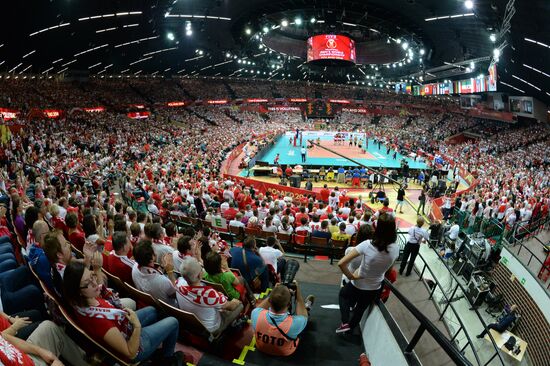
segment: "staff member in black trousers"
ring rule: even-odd
[[[401,276],[406,267],[407,267],[406,276],[409,276],[411,272],[422,241],[423,240],[428,241],[429,235],[427,231],[421,227],[426,223],[422,217],[418,217],[417,221],[417,225],[410,228],[408,232],[408,240],[405,246],[399,272]],[[408,260],[410,255],[410,261]],[[408,261],[408,268],[407,266]]]
[[[419,204],[417,210],[417,215],[420,215],[420,211],[422,211],[422,215],[426,214],[424,213],[426,201],[426,197],[424,189],[423,188],[418,199],[419,200]]]

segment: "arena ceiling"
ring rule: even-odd
[[[66,75],[80,76],[99,75],[106,77],[113,75],[170,77],[176,75],[226,76],[265,79],[305,80],[385,86],[399,80],[427,81],[473,77],[486,72],[490,62],[494,60],[494,49],[498,49],[499,89],[515,95],[533,95],[549,104],[550,96],[550,1],[473,0],[473,8],[467,9],[464,0],[230,0],[52,0],[44,1],[9,1],[4,3],[0,39],[0,73],[21,77],[30,74],[47,76]],[[306,64],[302,47],[309,35],[324,33],[346,33],[358,43],[358,65],[350,67],[323,67]]]

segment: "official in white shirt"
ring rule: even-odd
[[[419,251],[420,245],[423,240],[429,241],[429,235],[427,231],[421,227],[426,223],[422,217],[418,217],[417,221],[417,225],[410,228],[408,232],[408,240],[405,246],[399,272],[402,275],[407,266],[407,269],[405,275],[409,276],[411,272],[417,255]]]

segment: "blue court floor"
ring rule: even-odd
[[[313,166],[358,166],[347,159],[340,157],[335,158],[313,157],[306,156],[306,162],[302,163],[300,151],[299,139],[295,148],[288,140],[294,137],[295,132],[288,132],[280,137],[273,147],[271,147],[259,161],[273,165],[276,154],[280,153],[279,164],[284,165],[294,165],[299,164]],[[410,169],[423,169],[427,167],[426,163],[413,160],[398,153],[396,159],[393,159],[394,150],[392,149],[389,154],[386,154],[386,148],[383,144],[379,150],[377,144],[375,145],[373,140],[369,140],[368,149],[367,148],[369,158],[352,158],[365,166],[372,167],[399,168],[401,160],[404,158],[408,161]],[[322,141],[330,141],[329,148],[333,149],[338,152],[338,146],[333,146],[333,137],[336,132],[320,131],[303,131],[302,146],[307,146],[307,140],[315,141],[318,137]],[[347,146],[349,141],[347,138],[343,146]],[[358,133],[354,133],[354,135],[363,135]]]

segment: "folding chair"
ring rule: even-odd
[[[298,252],[299,252],[303,250],[305,253],[304,261],[307,262],[307,246],[309,239],[309,235],[311,234],[307,231],[297,231],[299,232],[295,232],[294,237],[293,244],[294,242],[293,249]]]
[[[332,248],[330,244],[330,240],[328,238],[324,238],[312,236],[310,236],[309,241],[309,242],[306,246],[306,253],[305,257],[307,258],[307,254],[309,250],[313,250],[313,255],[318,250],[320,250],[322,254],[323,252],[329,256],[331,261],[332,266],[333,262]]]
[[[127,293],[130,295],[129,297],[135,300],[138,306],[138,308],[142,308],[148,306],[152,306],[158,309],[158,304],[155,298],[154,298],[149,294],[141,291],[130,285],[126,283],[123,283]]]
[[[282,246],[286,249],[288,248],[292,248],[292,234],[280,233],[276,233],[276,237],[279,241]]]
[[[50,298],[54,303],[56,303],[60,313],[63,317],[66,322],[66,324],[76,332],[80,334],[80,337],[72,337],[77,339],[80,341],[79,344],[82,344],[82,340],[85,340],[87,348],[91,348],[96,352],[93,354],[98,354],[102,356],[106,355],[117,363],[123,366],[135,366],[140,364],[140,362],[131,363],[127,360],[109,349],[105,347],[101,344],[88,335],[72,318],[68,311],[53,297],[48,293],[45,295]],[[108,364],[111,362],[107,362]]]
[[[331,240],[331,244],[333,253],[333,258],[338,253],[339,257],[343,257],[345,253],[345,251],[348,246],[348,241],[346,240],[333,240],[335,239]]]

